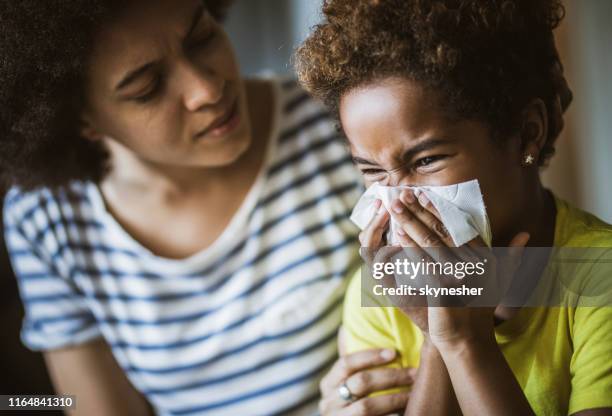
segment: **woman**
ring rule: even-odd
[[[480,183],[493,235],[493,246],[512,247],[612,247],[612,226],[571,206],[543,188],[538,171],[552,155],[562,124],[562,113],[572,97],[562,77],[552,33],[564,14],[559,1],[420,0],[327,0],[323,6],[324,19],[298,51],[298,73],[304,85],[335,109],[350,145],[352,156],[368,184],[379,182],[386,185],[449,185],[475,179]],[[360,276],[356,275],[346,296],[344,319],[347,352],[383,346],[398,350],[397,367],[419,366],[405,414],[465,414],[612,415],[612,313],[610,308],[402,308],[361,308]],[[362,246],[376,249],[382,244],[390,217],[399,223],[397,237],[405,247],[420,248],[454,246],[429,200],[405,190],[389,211],[382,209],[360,236]],[[333,372],[326,377],[321,405],[323,414],[344,414],[354,407],[373,410],[380,403],[361,389],[362,376],[340,375]],[[537,282],[543,269],[522,266],[517,274],[526,282]],[[483,246],[482,241],[473,240],[469,246]]]
[[[361,189],[360,180],[327,112],[290,81],[242,80],[230,44],[219,22],[227,6],[222,1],[168,0],[115,2],[110,0],[26,1],[1,1],[0,80],[1,181],[14,186],[4,203],[6,239],[26,310],[22,338],[28,347],[43,351],[57,392],[76,395],[80,414],[266,414],[307,412],[317,405],[319,379],[336,358],[336,336],[347,274],[356,263],[357,233],[346,218]],[[386,378],[388,386],[399,385],[395,373]]]

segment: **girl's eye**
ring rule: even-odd
[[[382,173],[383,171],[379,169],[363,169],[362,172],[365,175],[373,175]]]
[[[445,156],[427,156],[416,161],[415,163],[415,167],[417,168],[422,167],[426,167],[436,162],[445,158]]]

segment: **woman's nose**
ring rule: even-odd
[[[184,105],[190,111],[197,111],[206,106],[217,104],[223,97],[225,82],[223,78],[217,75],[212,71],[196,67],[193,63],[187,62],[181,65],[180,74],[180,85],[182,86]]]

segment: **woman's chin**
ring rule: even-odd
[[[248,135],[243,135],[234,138],[220,146],[213,148],[203,149],[199,151],[200,155],[193,163],[199,166],[204,167],[218,168],[231,166],[238,161],[246,154],[250,147],[252,142]]]

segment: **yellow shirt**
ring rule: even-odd
[[[537,415],[553,415],[572,414],[581,410],[602,407],[612,407],[612,307],[540,307],[521,309],[516,316],[495,328],[496,341],[524,392],[532,408]],[[423,338],[421,332],[411,320],[398,309],[390,307],[361,307],[361,277],[359,271],[353,278],[347,292],[344,309],[344,326],[347,336],[346,345],[349,352],[372,348],[393,348],[399,352],[399,359],[392,366],[417,367]],[[554,247],[612,247],[612,226],[585,212],[579,210],[556,198],[557,212],[554,241]]]

